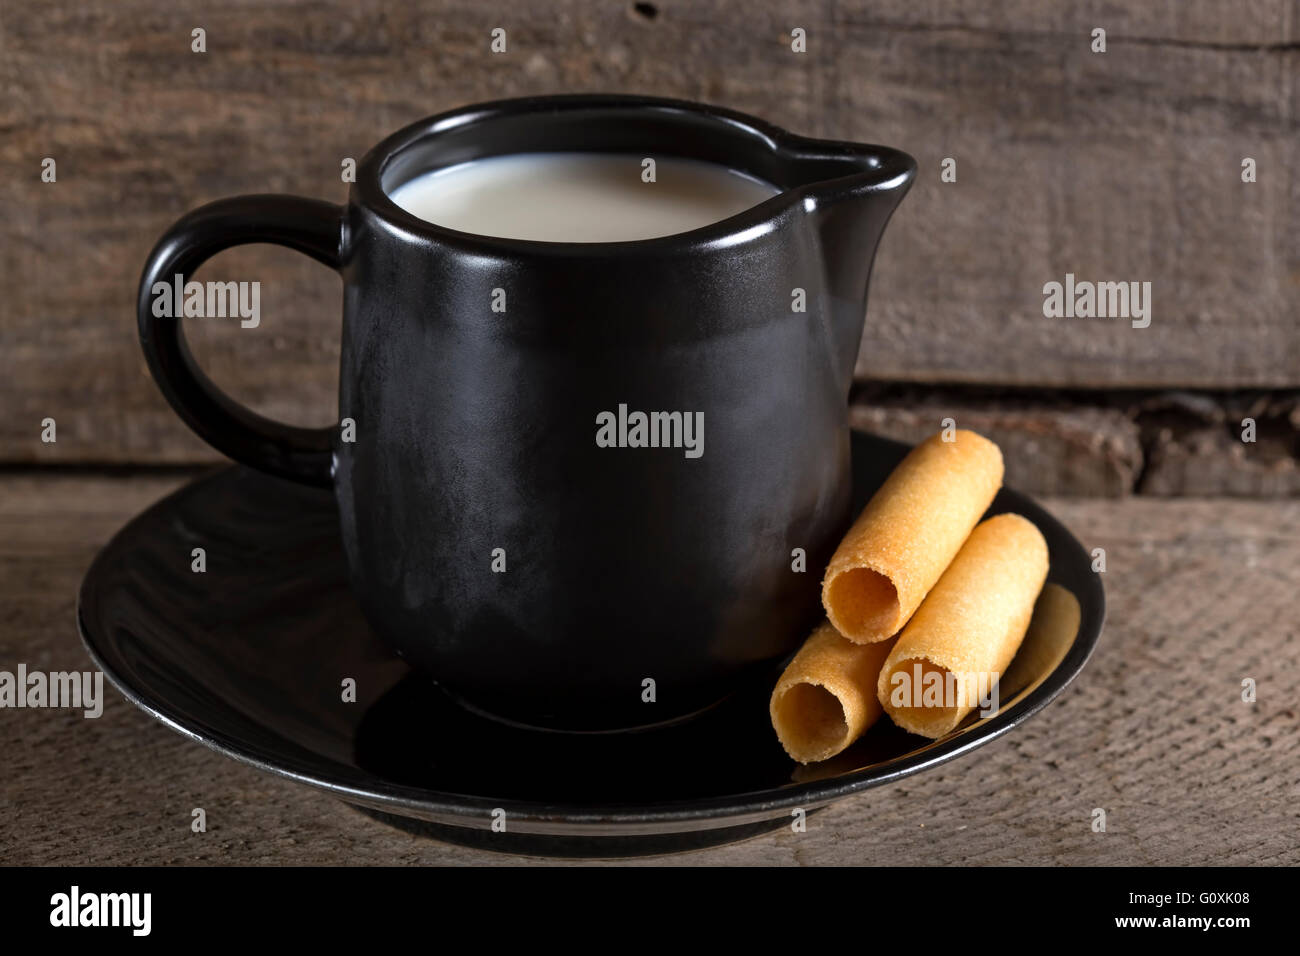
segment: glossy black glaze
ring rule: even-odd
[[[389,815],[423,821],[409,826],[444,839],[510,851],[592,855],[659,852],[725,842],[788,824],[791,807],[808,808],[929,768],[995,738],[1040,709],[1076,677],[1096,644],[1104,616],[1104,594],[1088,555],[1066,529],[1030,499],[1004,488],[991,510],[1023,513],[1040,527],[1050,547],[1050,581],[1069,589],[1082,605],[1078,628],[1029,637],[1003,680],[1002,711],[986,720],[973,719],[941,741],[929,741],[903,733],[885,720],[832,762],[804,768],[786,758],[770,726],[766,703],[777,670],[699,717],[670,727],[619,734],[569,734],[519,729],[465,711],[399,658],[369,629],[347,584],[335,503],[327,493],[235,467],[179,490],[132,521],[99,554],[83,581],[78,605],[81,633],[94,661],[128,698],[164,723],[230,756]],[[861,506],[907,449],[897,443],[853,434],[854,507]],[[189,571],[190,548],[201,544],[208,548],[208,571],[200,576]],[[506,834],[490,832],[491,811],[499,806],[509,814]],[[342,701],[341,682],[356,680],[357,703]]]
[[[326,486],[330,483],[335,428],[308,429],[276,423],[245,408],[221,392],[200,369],[190,353],[179,320],[153,316],[154,283],[171,284],[177,274],[187,280],[202,263],[220,251],[240,244],[267,243],[290,247],[336,269],[341,265],[340,208],[327,202],[280,195],[255,195],[217,201],[185,215],[161,238],[150,255],[140,282],[137,305],[140,342],[152,373],[170,404],[196,433],[226,455],[276,475]]]
[[[239,241],[290,244],[339,269],[345,287],[339,417],[355,421],[355,442],[334,441],[333,471],[350,579],[370,623],[408,659],[461,698],[508,719],[555,728],[608,730],[679,718],[713,704],[771,666],[801,640],[818,607],[819,575],[849,519],[848,393],[862,329],[869,272],[882,229],[914,176],[914,161],[893,149],[799,138],[742,114],[690,103],[634,97],[578,96],[516,100],[459,110],[415,124],[385,140],[363,160],[345,211],[302,200],[258,197],[217,203],[182,219],[149,259],[140,296],[141,340],[164,393],[196,431],[230,456],[278,475],[322,483],[324,436],[259,420],[216,392],[189,361],[175,322],[151,317],[148,287]],[[429,169],[503,153],[569,150],[681,156],[723,164],[779,185],[782,194],[726,220],[672,237],[617,243],[554,243],[486,238],[439,227],[406,214],[385,192]],[[596,415],[619,408],[704,414],[704,455],[687,459],[682,448],[598,448]],[[809,574],[791,570],[795,548],[804,549]],[[641,700],[646,678],[656,683],[655,707]],[[806,312],[791,310],[796,287],[806,293]],[[506,294],[506,313],[491,310],[495,289]],[[504,550],[505,573],[492,571],[496,549]]]

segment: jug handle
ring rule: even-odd
[[[234,460],[281,477],[317,486],[332,486],[334,427],[308,428],[292,426],[263,417],[230,398],[211,381],[194,360],[182,332],[180,316],[165,317],[154,315],[156,282],[173,286],[179,274],[182,286],[202,263],[224,249],[254,242],[281,245],[303,253],[337,271],[342,264],[343,208],[328,202],[285,195],[250,195],[219,200],[187,213],[162,236],[148,257],[140,282],[137,304],[139,339],[151,373],[171,406],[198,436]],[[181,313],[181,302],[174,302],[172,311]]]

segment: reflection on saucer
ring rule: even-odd
[[[1000,682],[999,689],[1001,707],[1009,706],[1017,699],[1035,688],[1054,671],[1072,646],[1078,633],[1081,617],[1081,606],[1074,594],[1062,586],[1048,582],[1037,601],[1025,639]]]
[[[1081,619],[1080,605],[1073,593],[1058,584],[1048,583],[1038,598],[1030,624],[1020,648],[998,685],[999,711],[1011,707],[1042,683],[1060,664],[1076,639]],[[853,745],[831,759],[811,765],[793,765],[792,782],[801,783],[834,777],[868,768],[900,756],[919,754],[943,741],[966,732],[988,718],[981,718],[978,709],[971,712],[958,728],[937,742],[906,733],[892,724],[885,715]]]

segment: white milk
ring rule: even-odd
[[[568,153],[530,153],[491,157],[437,170],[404,183],[390,194],[396,204],[415,216],[438,225],[480,235],[517,239],[572,242],[609,242],[652,238],[689,231],[734,215],[779,193],[777,188],[719,165],[670,157],[656,157],[655,182],[643,182],[642,158],[627,154]]]

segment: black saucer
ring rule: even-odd
[[[1104,616],[1104,594],[1088,555],[1063,526],[1027,497],[1004,488],[990,511],[1017,511],[1035,522],[1048,540],[1052,581],[1073,594],[1040,601],[1042,611],[1002,683],[1000,712],[986,719],[971,718],[946,738],[933,742],[904,733],[884,719],[846,752],[824,764],[801,768],[784,754],[770,726],[766,705],[775,673],[691,721],[655,730],[602,736],[550,733],[507,726],[462,708],[388,651],[364,623],[346,582],[332,495],[235,466],[198,481],[160,501],[124,527],[93,561],[79,593],[79,622],[83,640],[97,665],[126,697],[165,724],[233,758],[325,790],[391,823],[448,841],[513,852],[592,857],[665,852],[728,842],[789,824],[793,807],[812,810],[840,797],[926,769],[992,740],[1039,710],[1077,676],[1097,642]],[[859,507],[907,449],[901,444],[854,433],[855,488]],[[207,572],[191,572],[191,549],[205,548]],[[356,680],[356,703],[342,701],[344,679]],[[493,810],[504,810],[505,832],[493,832]]]

